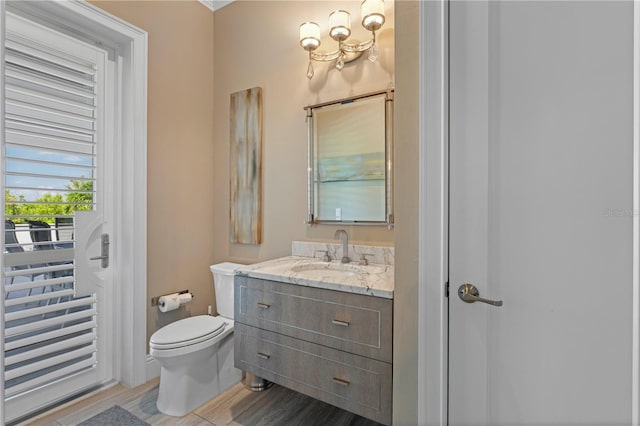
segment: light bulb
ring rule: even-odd
[[[308,51],[312,51],[318,48],[321,44],[320,39],[320,28],[318,24],[314,22],[306,22],[300,25],[300,44],[304,49]]]
[[[330,14],[329,18],[330,30],[330,34],[331,38],[339,42],[345,40],[349,37],[351,33],[350,24],[350,14],[343,10],[336,10]]]
[[[362,23],[363,27],[370,31],[376,31],[383,26],[385,19],[385,15],[384,0],[364,0],[361,5]]]

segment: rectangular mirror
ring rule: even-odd
[[[307,107],[308,137],[308,224],[342,224],[393,225],[393,196],[392,192],[393,160],[393,89]]]

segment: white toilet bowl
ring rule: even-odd
[[[183,416],[242,380],[242,371],[234,367],[233,318],[217,316],[200,315],[176,321],[156,331],[150,338],[150,353],[159,363],[161,367],[160,385],[157,403],[157,408],[161,413],[173,416]],[[225,287],[226,293],[217,300],[219,312],[233,317],[233,277],[234,264],[224,264],[211,266],[216,282],[216,296],[220,286]],[[224,305],[227,309],[219,309]]]
[[[150,354],[161,364],[161,375],[157,407],[160,412],[173,416],[183,416],[240,381],[242,375],[241,371],[234,368],[233,345],[233,321],[225,318],[202,315],[180,320],[164,327],[152,335],[150,342]]]

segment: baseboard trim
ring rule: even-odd
[[[146,379],[148,383],[148,381],[160,376],[160,372],[161,368],[157,360],[150,355],[147,355],[146,360]]]

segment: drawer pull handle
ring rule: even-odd
[[[257,355],[259,358],[266,360],[268,360],[270,359],[270,355],[265,354],[260,352],[258,352]]]
[[[345,327],[349,326],[350,323],[345,321],[342,321],[334,319],[332,322],[335,325],[343,326]]]
[[[350,382],[347,380],[346,380],[336,377],[333,378],[334,383],[344,386],[349,386]]]
[[[260,308],[265,309],[271,308],[270,307],[271,305],[269,304],[258,302],[257,304]]]

